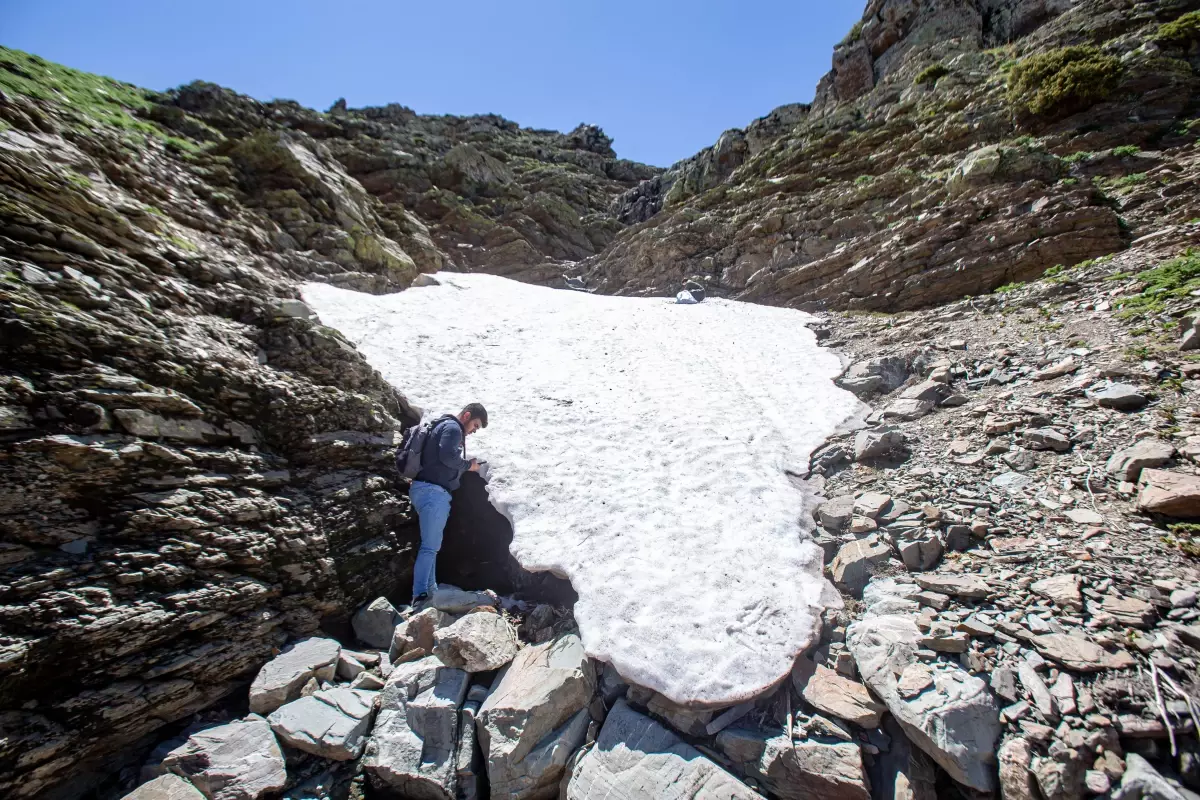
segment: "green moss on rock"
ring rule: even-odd
[[[1200,11],[1192,11],[1181,16],[1171,22],[1161,25],[1153,38],[1155,42],[1163,46],[1188,48],[1193,43],[1200,41]]]
[[[929,84],[935,84],[942,77],[949,74],[950,70],[941,63],[935,63],[922,70],[914,79],[914,85]]]

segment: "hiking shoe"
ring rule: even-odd
[[[410,606],[412,613],[416,613],[422,611],[429,603],[430,598],[428,594],[422,594],[413,598]]]

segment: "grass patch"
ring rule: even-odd
[[[82,190],[88,190],[92,188],[93,184],[90,179],[83,175],[73,171],[69,171],[66,175],[66,180],[73,185]]]
[[[853,43],[861,39],[861,35],[864,24],[864,20],[860,20],[855,23],[847,34],[839,44],[839,46],[848,45]]]
[[[1135,145],[1124,145],[1113,148],[1112,153],[1114,156],[1121,157],[1135,156],[1140,152],[1140,148]]]
[[[994,293],[1001,294],[1005,294],[1010,293],[1025,286],[1025,282],[1013,282],[997,287],[994,291]]]
[[[162,132],[151,123],[135,118],[131,112],[148,108],[151,104],[146,92],[140,88],[105,77],[79,71],[53,63],[22,51],[0,47],[0,90],[28,96],[59,105],[81,124],[91,128],[98,125],[162,137]]]
[[[874,182],[875,178],[873,176],[864,174],[857,177],[854,182],[855,185],[860,187],[869,185]]]
[[[1153,38],[1156,43],[1164,46],[1187,48],[1192,42],[1200,41],[1200,11],[1192,11],[1181,16],[1171,22],[1161,25]]]
[[[1186,297],[1200,288],[1200,252],[1190,248],[1182,255],[1154,268],[1137,273],[1137,278],[1147,284],[1140,294],[1116,300],[1119,318],[1130,319],[1164,311],[1166,300]]]
[[[936,63],[927,67],[917,74],[913,81],[914,85],[931,84],[935,84],[942,77],[949,74],[950,70],[941,63]]]
[[[1062,161],[1068,164],[1076,164],[1090,160],[1094,155],[1094,153],[1087,151],[1078,151],[1062,158]]]
[[[1130,188],[1139,184],[1144,183],[1147,179],[1146,173],[1134,173],[1129,175],[1119,177],[1105,182],[1109,187],[1117,189],[1123,189]]]
[[[1084,109],[1108,97],[1117,88],[1122,72],[1120,61],[1091,46],[1071,46],[1029,56],[1014,66],[1009,74],[1007,95],[1010,102],[1017,108],[1036,115],[1060,115]]]

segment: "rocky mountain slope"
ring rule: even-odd
[[[815,308],[886,310],[911,309],[954,300],[1121,249],[1140,234],[1197,217],[1195,143],[1200,59],[1194,18],[1180,18],[1200,6],[1192,1],[1136,2],[1129,0],[972,0],[871,0],[859,25],[834,50],[832,71],[820,81],[813,104],[784,106],[625,194],[616,208],[621,219],[638,223],[579,269],[591,287],[604,292],[664,293],[690,277],[704,281],[714,292],[755,301]]]
[[[898,718],[918,727],[941,717],[902,718],[934,677],[966,686],[1000,672],[980,698],[1003,699],[999,766],[984,746],[949,758],[908,728],[882,736],[866,722],[880,704],[864,691],[860,719],[799,679],[756,703],[733,734],[707,734],[718,714],[673,708],[631,686],[626,697],[696,744],[690,764],[712,776],[701,752],[769,794],[791,797],[812,775],[853,765],[835,796],[866,797],[868,780],[907,797],[952,796],[996,781],[1008,797],[1075,798],[1146,780],[1135,752],[1196,787],[1193,713],[1152,667],[1195,695],[1195,507],[1140,505],[1134,479],[1189,485],[1196,472],[1195,373],[1178,347],[1200,287],[1189,247],[1197,242],[1199,3],[1192,0],[874,0],[840,46],[811,106],[785,106],[665,172],[618,159],[599,128],[534,132],[497,117],[422,117],[400,106],[315,112],[283,100],[264,104],[205,83],[157,94],[0,49],[0,751],[0,794],[18,798],[119,794],[137,783],[137,767],[153,745],[192,722],[243,715],[246,685],[280,647],[323,626],[348,642],[347,614],[381,594],[403,601],[416,533],[389,460],[395,439],[419,413],[297,299],[296,284],[309,279],[376,293],[406,289],[421,271],[478,270],[554,284],[567,271],[600,292],[666,293],[693,276],[720,294],[768,303],[855,311],[827,316],[830,342],[862,362],[843,379],[877,405],[869,437],[833,443],[813,460],[831,504],[821,516],[832,576],[852,598],[868,575],[902,577],[864,599],[906,637],[903,688],[874,668],[860,604],[827,623],[816,661],[845,678],[861,673]],[[1084,637],[1104,671],[1038,637]],[[613,779],[597,754],[580,773],[579,797]],[[1115,382],[1147,404],[1127,413],[1096,398]],[[604,686],[591,686],[630,730],[640,729]],[[532,641],[547,642],[560,631],[525,620]],[[859,313],[942,306],[937,312],[889,317]],[[1100,463],[1136,445],[1102,479]],[[789,748],[764,733],[788,723]],[[679,737],[658,725],[655,740],[675,748]]]
[[[406,496],[397,492],[390,457],[400,430],[419,416],[337,332],[321,326],[297,298],[296,283],[316,279],[375,293],[404,289],[421,270],[481,269],[557,278],[557,261],[594,254],[623,226],[605,210],[619,192],[656,171],[614,157],[607,136],[586,125],[569,134],[525,130],[499,117],[427,118],[400,107],[316,113],[287,102],[263,104],[210,85],[196,84],[162,95],[71,70],[16,51],[0,50],[0,307],[4,364],[0,385],[0,564],[0,794],[11,797],[76,796],[165,728],[231,693],[284,641],[344,616],[366,599],[396,590],[410,580],[414,535]]]

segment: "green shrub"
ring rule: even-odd
[[[1124,145],[1113,148],[1112,153],[1114,156],[1121,157],[1134,156],[1138,154],[1141,150],[1135,145]]]
[[[854,182],[856,186],[863,186],[870,185],[875,180],[873,176],[864,174],[857,177]]]
[[[1021,288],[1025,285],[1024,282],[1013,282],[997,287],[994,291],[995,293],[1006,294]]]
[[[1200,288],[1200,251],[1188,249],[1183,255],[1151,269],[1139,272],[1136,277],[1147,285],[1140,294],[1117,300],[1121,318],[1132,318],[1163,311],[1165,300],[1188,297],[1194,291]]]
[[[863,19],[855,23],[847,34],[839,44],[840,45],[846,45],[851,44],[857,41],[861,38],[861,34],[864,23]]]
[[[1090,160],[1094,154],[1089,151],[1078,151],[1062,158],[1063,161],[1069,164],[1074,164]]]
[[[1064,114],[1084,109],[1108,97],[1118,86],[1122,70],[1120,61],[1091,46],[1071,46],[1033,55],[1020,61],[1010,72],[1008,82],[1008,97],[1011,103],[1019,109],[1038,115]]]
[[[914,79],[914,85],[918,85],[927,83],[934,84],[942,77],[949,74],[950,70],[941,63],[935,63],[922,70]]]
[[[1188,48],[1193,42],[1200,41],[1200,11],[1193,11],[1183,15],[1171,22],[1161,25],[1154,37],[1155,42],[1161,45]]]

